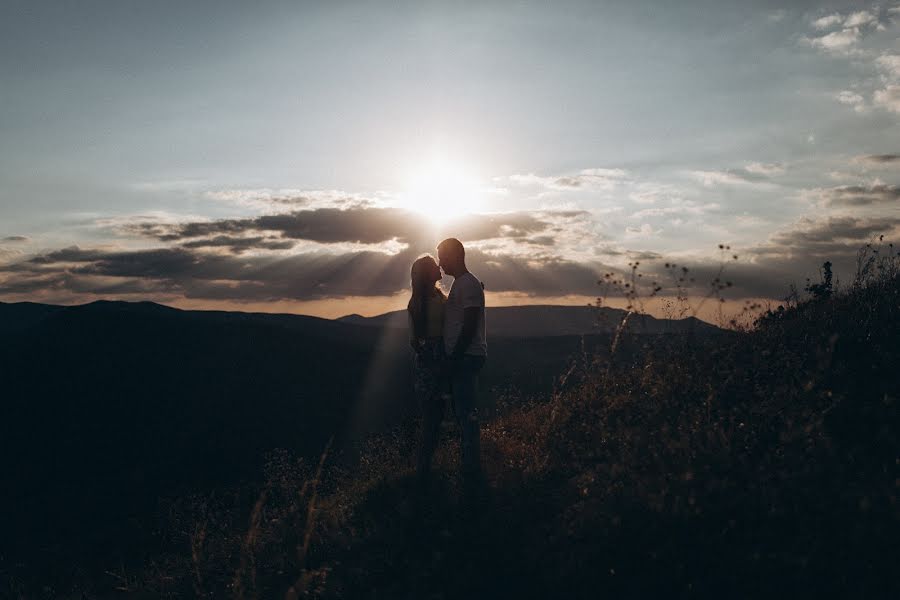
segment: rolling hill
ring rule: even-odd
[[[621,322],[626,312],[621,309],[584,306],[528,305],[492,307],[486,308],[486,319],[489,337],[543,337],[606,334],[614,330]],[[700,334],[707,334],[720,331],[717,327],[693,317],[677,320],[658,319],[648,315],[634,315],[629,321],[628,332],[639,334],[657,334],[693,332]],[[407,328],[406,312],[401,310],[370,317],[353,314],[342,317],[337,321],[358,325],[380,327]]]
[[[29,303],[0,303],[0,332],[5,342],[0,349],[0,484],[8,491],[0,501],[5,528],[19,534],[8,537],[39,545],[48,540],[81,539],[90,531],[98,545],[114,544],[110,537],[131,522],[145,524],[159,497],[210,489],[259,476],[268,451],[282,447],[300,456],[315,457],[333,434],[339,451],[351,462],[357,443],[418,413],[413,393],[406,326],[377,327],[382,322],[395,323],[397,312],[374,319],[323,319],[301,315],[181,310],[149,302],[100,301],[78,306],[58,306]],[[602,354],[611,339],[604,331],[591,335],[589,309],[579,307],[491,308],[489,315],[491,356],[481,379],[483,411],[491,415],[495,398],[512,391],[523,400],[549,391],[574,359],[584,352]],[[659,331],[667,325],[655,319],[647,322]]]

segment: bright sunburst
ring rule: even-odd
[[[434,223],[438,224],[483,210],[483,191],[476,178],[466,169],[460,165],[446,160],[433,160],[410,170],[405,190],[401,198],[401,206],[418,212]]]

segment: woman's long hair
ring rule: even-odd
[[[428,300],[436,295],[443,296],[443,292],[436,286],[437,282],[430,278],[430,273],[438,267],[433,257],[427,255],[419,258],[414,262],[411,268],[411,279],[412,295],[409,301],[407,309],[412,318],[414,338],[424,338],[427,325]]]

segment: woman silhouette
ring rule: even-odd
[[[417,473],[423,484],[430,475],[432,457],[437,443],[437,439],[446,401],[449,396],[447,378],[445,374],[443,330],[444,308],[446,297],[436,283],[442,279],[441,271],[433,257],[426,255],[416,260],[411,267],[411,279],[412,295],[407,307],[410,336],[410,343],[414,351],[415,391],[422,411],[423,419],[417,463]]]

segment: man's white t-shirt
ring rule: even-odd
[[[450,354],[454,349],[462,329],[464,318],[464,309],[474,307],[480,308],[480,316],[477,328],[471,343],[463,354],[479,356],[486,356],[487,352],[485,317],[485,298],[483,285],[472,273],[468,272],[454,279],[445,305],[444,326],[444,339],[446,352]]]

